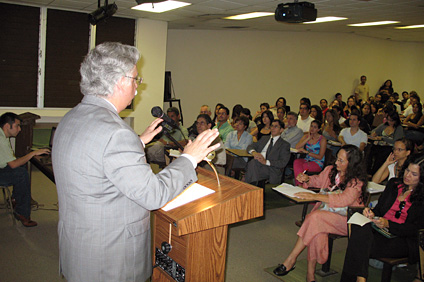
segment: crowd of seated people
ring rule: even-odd
[[[413,190],[423,189],[423,162],[418,160],[422,155],[424,132],[422,126],[424,122],[423,108],[418,95],[415,91],[402,93],[402,101],[393,89],[392,82],[388,79],[374,97],[364,90],[367,95],[351,95],[344,102],[341,93],[337,93],[329,105],[326,99],[321,99],[319,105],[311,105],[310,98],[304,97],[299,101],[298,112],[291,111],[284,97],[279,97],[271,108],[267,102],[260,103],[260,109],[253,117],[250,110],[239,104],[234,106],[231,116],[227,107],[220,103],[215,106],[215,116],[212,120],[208,105],[203,105],[195,124],[198,132],[212,127],[213,120],[220,133],[218,142],[222,142],[224,148],[245,150],[253,156],[249,159],[240,157],[233,162],[233,168],[244,169],[244,181],[257,186],[260,181],[267,181],[272,184],[281,184],[289,160],[293,166],[294,183],[305,188],[312,187],[322,188],[320,194],[299,193],[300,198],[319,201],[313,210],[306,218],[298,233],[299,237],[292,251],[274,271],[275,275],[285,275],[294,269],[297,257],[304,249],[308,247],[308,258],[307,281],[314,281],[315,264],[326,262],[328,255],[328,233],[346,235],[347,226],[346,208],[352,205],[364,206],[364,195],[368,181],[387,184],[387,192],[383,193],[373,211],[366,209],[364,213],[368,217],[376,215],[381,219],[373,219],[374,223],[387,228],[395,234],[407,234],[398,242],[402,246],[417,238],[409,231],[424,227],[423,222],[416,219],[416,213],[424,205],[422,193]],[[344,276],[348,279],[366,279],[368,262],[367,258],[387,255],[376,250],[389,242],[376,243],[380,238],[367,227],[362,231],[356,231],[356,226],[352,232],[356,235],[349,243],[346,261],[356,260],[359,254],[356,250],[358,240],[364,240],[364,236],[371,236],[361,252],[360,262],[344,268]],[[402,248],[401,256],[410,256],[412,262],[417,259],[410,248]],[[337,158],[325,167],[325,153],[327,149]],[[290,161],[290,148],[297,149],[297,155],[302,157]],[[396,252],[386,254],[397,256]],[[307,172],[320,174],[311,175]],[[417,178],[419,184],[415,186]]]

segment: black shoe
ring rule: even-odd
[[[273,270],[273,273],[278,276],[282,276],[286,275],[291,271],[295,269],[295,265],[289,270],[287,270],[286,266],[283,265],[285,264],[279,264],[277,268]]]

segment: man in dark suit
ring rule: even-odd
[[[269,180],[270,183],[275,184],[279,184],[281,181],[282,173],[281,169],[286,166],[290,158],[290,144],[281,138],[280,136],[284,129],[284,124],[279,120],[274,120],[271,127],[271,135],[264,136],[257,142],[252,144],[247,147],[246,151],[255,157],[248,164],[245,179],[246,182],[255,184],[259,181],[264,180]]]

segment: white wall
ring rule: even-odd
[[[260,102],[274,104],[278,96],[284,96],[292,109],[297,110],[299,99],[304,96],[311,98],[313,104],[318,103],[322,97],[332,101],[334,93],[341,92],[345,100],[352,93],[362,74],[367,75],[372,96],[386,79],[392,79],[395,91],[415,90],[424,97],[424,44],[396,42],[375,39],[349,34],[290,32],[234,31],[168,30],[166,69],[171,71],[176,97],[181,99],[186,127],[190,125],[195,118],[202,104],[208,104],[213,108],[219,101],[231,109],[237,102],[251,109],[252,113],[259,109]]]
[[[141,133],[154,119],[150,113],[150,109],[154,106],[161,105],[163,98],[164,79],[167,35],[167,22],[140,19],[137,21],[136,36],[136,45],[142,56],[137,66],[140,74],[144,79],[143,83],[138,89],[138,94],[134,100],[134,110],[125,110],[119,114],[123,117],[134,117],[134,128],[137,133]],[[71,109],[48,109],[26,108],[0,108],[0,114],[11,111],[20,114],[26,112],[30,112],[45,117],[62,117]]]

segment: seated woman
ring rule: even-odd
[[[372,175],[380,168],[393,149],[393,146],[396,141],[405,137],[404,131],[401,125],[400,119],[398,113],[394,111],[389,111],[387,117],[387,122],[380,125],[375,129],[371,132],[370,139],[376,141],[371,150],[369,157],[369,173]]]
[[[230,132],[227,136],[225,143],[225,148],[231,149],[235,149],[246,150],[247,146],[253,143],[253,137],[246,130],[249,125],[249,120],[246,116],[241,116],[235,119],[235,131]],[[245,168],[247,164],[247,159],[240,157],[235,158],[233,163],[232,168]]]
[[[240,114],[240,116],[244,116],[248,118],[249,120],[249,126],[247,130],[248,133],[251,133],[257,126],[255,122],[251,120],[253,119],[252,118],[250,110],[247,108],[243,108]]]
[[[405,136],[409,139],[413,140],[416,145],[418,146],[422,144],[424,139],[424,129],[420,127],[424,124],[424,116],[422,112],[422,107],[421,103],[416,103],[412,106],[413,112],[413,113],[408,116],[403,122],[404,125],[407,126],[407,130],[405,132]]]
[[[348,98],[347,103],[343,110],[344,117],[347,119],[350,115],[352,106],[355,106],[356,108],[356,104],[355,97],[353,95]]]
[[[268,103],[261,103],[260,106],[260,110],[256,112],[256,113],[253,118],[253,120],[257,125],[261,124],[262,120],[261,116],[263,112],[269,110],[270,107]]]
[[[393,147],[393,152],[388,156],[386,160],[383,164],[373,176],[372,181],[376,183],[380,183],[386,179],[390,180],[392,178],[396,177],[400,177],[400,173],[405,162],[409,156],[413,154],[414,150],[414,145],[412,141],[403,137],[402,139],[396,141]]]
[[[424,155],[421,154],[412,156],[406,169],[401,178],[393,178],[388,182],[384,191],[380,197],[378,203],[374,209],[364,208],[363,215],[371,219],[376,226],[380,228],[387,228],[389,232],[397,237],[389,239],[373,229],[372,224],[365,224],[364,226],[354,225],[351,226],[351,232],[346,253],[341,281],[366,281],[368,274],[368,262],[369,258],[395,258],[408,257],[410,263],[416,263],[419,258],[417,233],[419,229],[424,228]]]
[[[327,140],[328,141],[333,141],[338,142],[338,136],[341,130],[341,126],[339,125],[338,120],[339,119],[337,114],[334,110],[330,109],[326,111],[325,118],[325,123],[323,126],[322,130],[322,134]],[[327,149],[328,149],[332,150],[333,155],[336,156],[337,152],[338,151],[340,147],[338,146],[333,146],[327,143]]]
[[[305,158],[301,158],[294,160],[293,167],[295,179],[301,172],[309,171],[310,172],[319,172],[323,169],[325,158],[325,153],[327,146],[327,142],[326,138],[322,136],[319,132],[321,127],[321,123],[314,119],[311,123],[309,133],[305,134],[297,144],[296,148],[299,152],[308,154]],[[295,182],[295,186],[300,184],[296,179]]]
[[[323,121],[323,116],[322,111],[320,107],[321,106],[316,105],[312,105],[311,108],[310,115],[313,119],[318,120],[322,123]]]
[[[363,199],[365,195],[367,184],[367,179],[365,171],[362,164],[362,154],[356,146],[352,145],[345,145],[339,150],[335,164],[336,165],[328,166],[318,175],[310,176],[302,173],[298,175],[297,180],[302,183],[305,188],[310,187],[320,187],[322,191],[318,194],[313,194],[306,192],[296,193],[297,196],[303,199],[321,201],[316,204],[311,213],[307,215],[300,229],[297,234],[299,236],[293,249],[285,261],[274,270],[274,274],[281,276],[285,275],[295,268],[296,259],[305,248],[308,247],[307,265],[307,282],[315,281],[314,275],[317,262],[321,264],[325,263],[328,258],[328,233],[343,235],[347,235],[347,206],[363,206]]]
[[[374,119],[374,115],[372,114],[370,104],[366,103],[364,103],[361,107],[361,112],[363,119],[368,125],[369,128],[372,128],[373,121]]]
[[[259,141],[262,136],[271,134],[271,125],[274,120],[274,117],[271,111],[267,110],[265,110],[261,115],[261,122],[257,127],[257,128],[253,130],[250,134],[254,136],[254,140]]]

